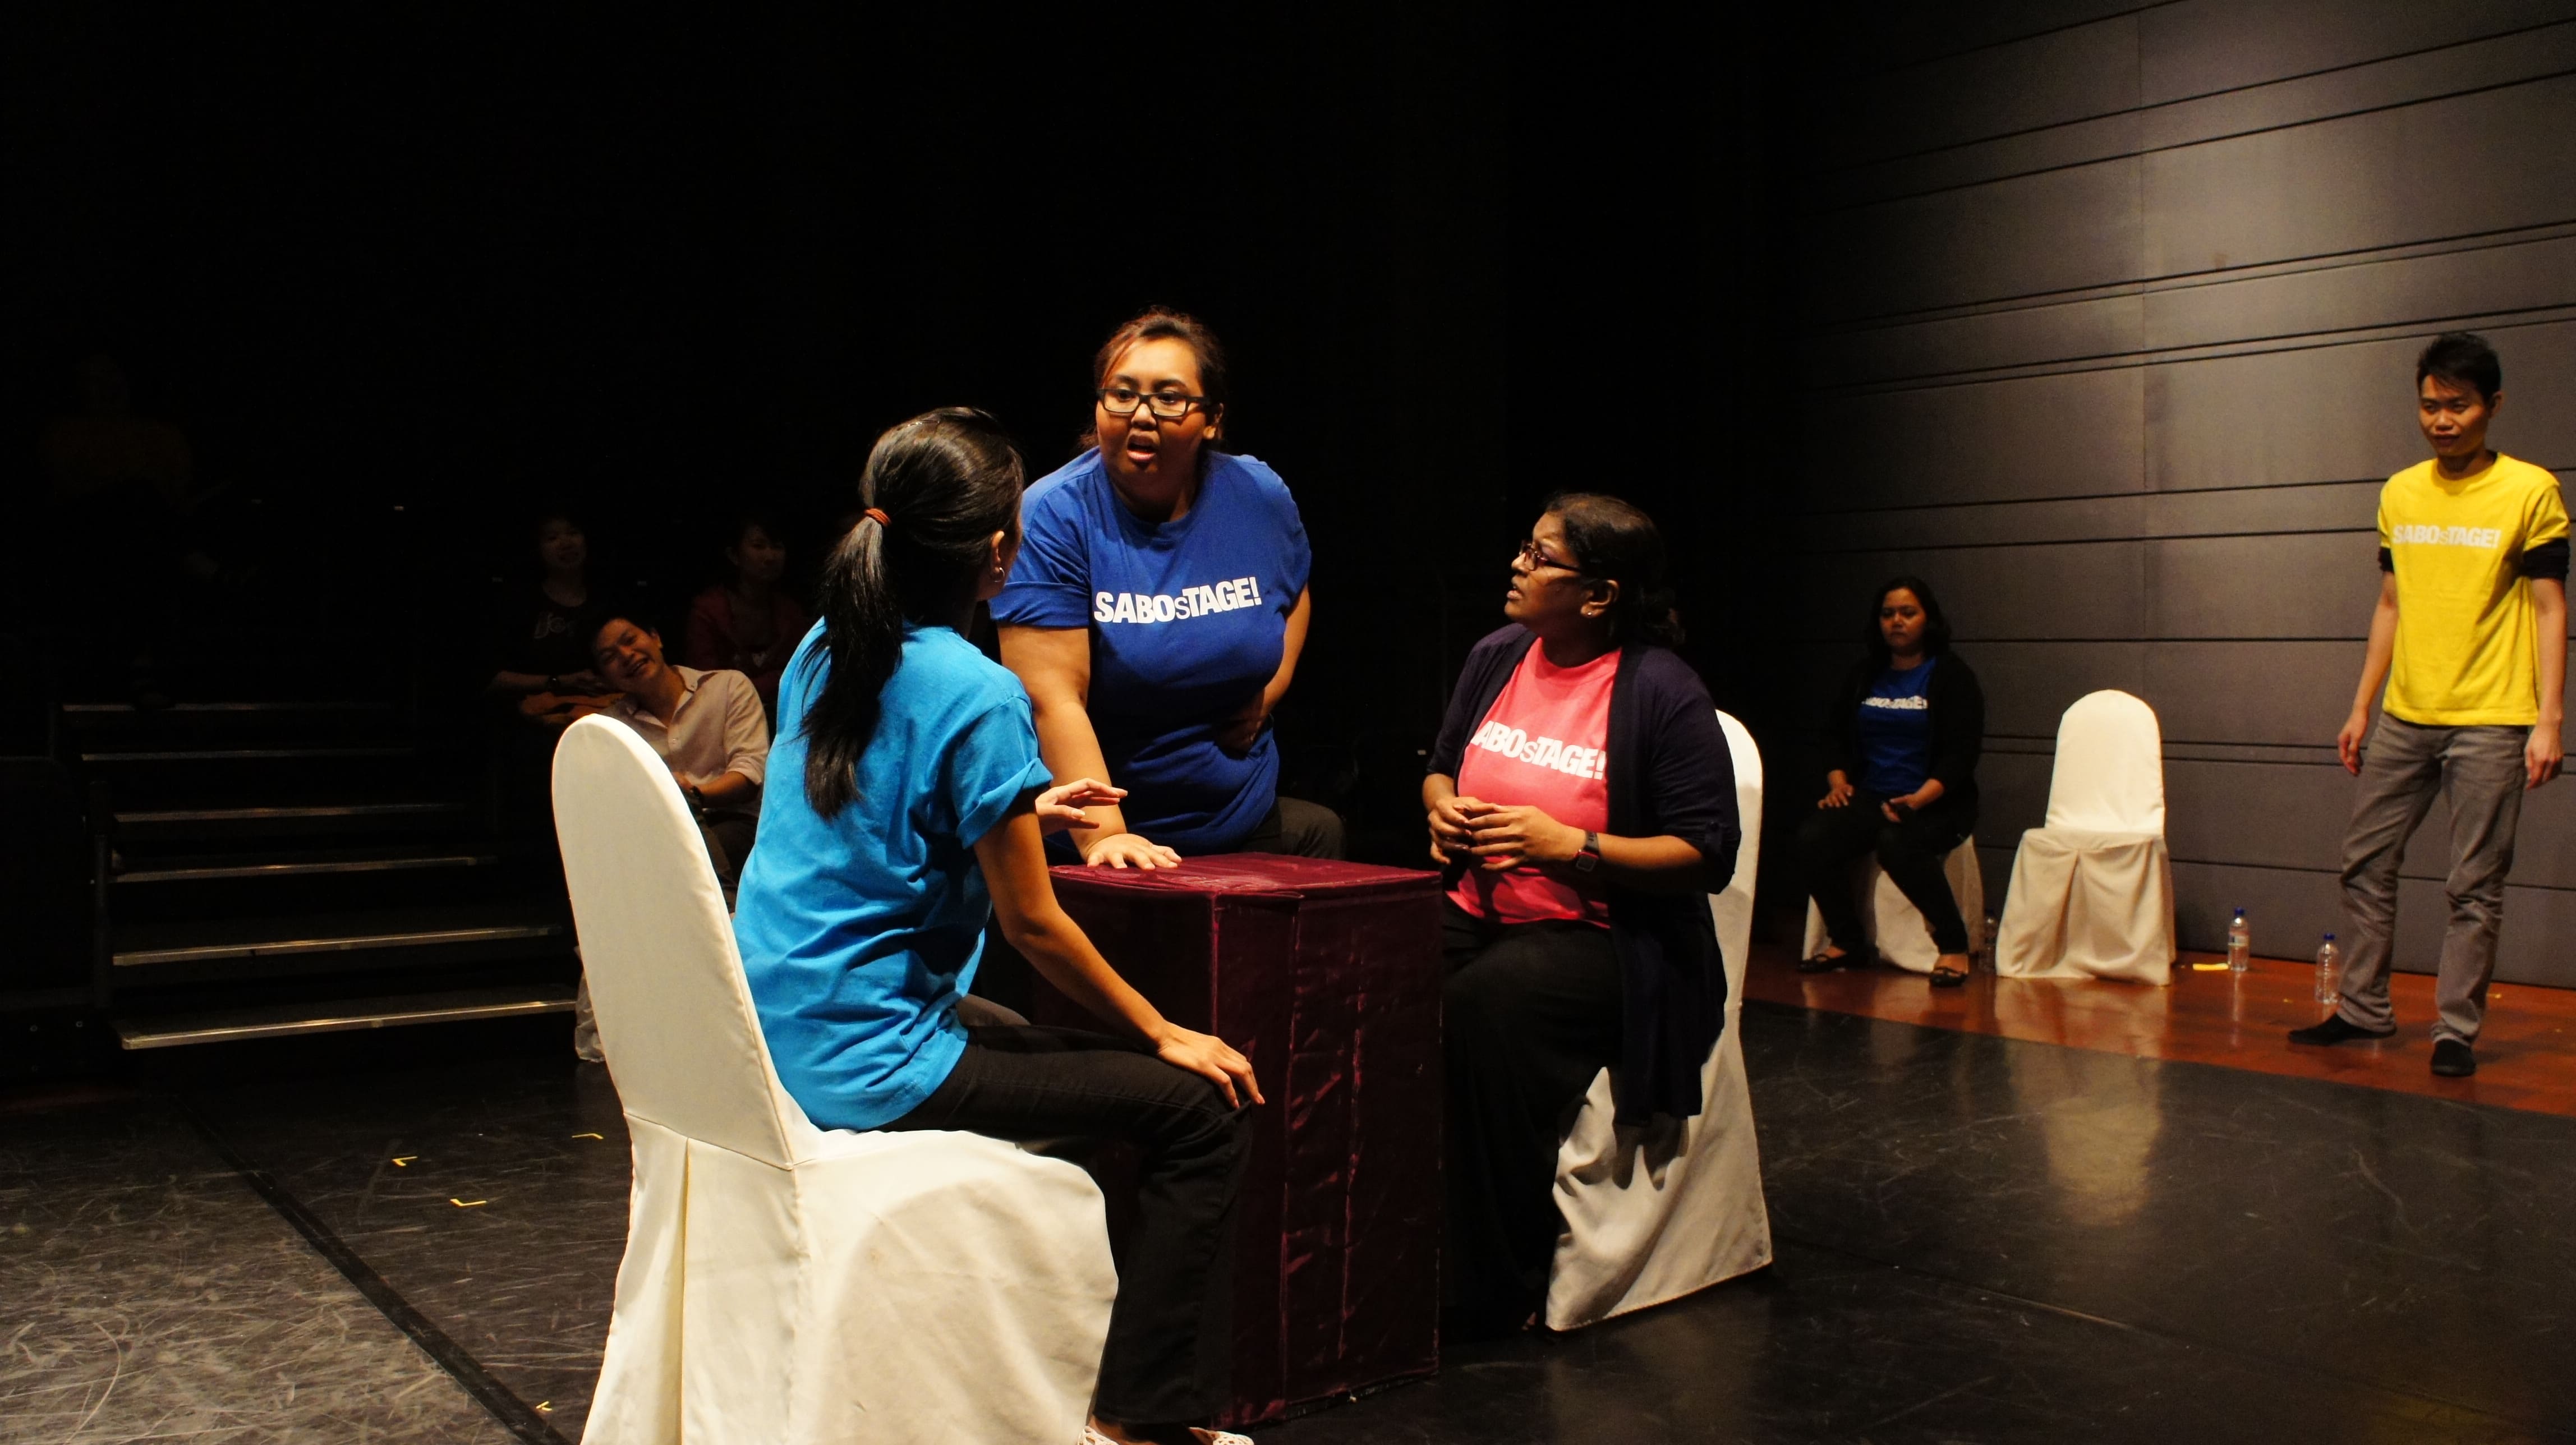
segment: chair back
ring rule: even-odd
[[[2101,690],[2078,699],[2063,715],[2058,736],[2046,822],[2047,827],[2103,832],[2164,834],[2165,818],[2160,729],[2154,711],[2138,697],[2116,690]]]
[[[791,1163],[789,1129],[722,897],[701,837],[666,766],[632,730],[602,715],[571,724],[554,753],[553,788],[556,822],[578,937],[604,1050],[625,1112],[691,1138],[784,1168]]]
[[[1752,736],[1736,718],[1720,709],[1717,715],[1732,758],[1742,833],[1734,871],[1726,888],[1711,896],[1710,901],[1722,957],[1728,977],[1728,1008],[1731,1017],[1740,1007],[1742,981],[1748,955],[1761,836],[1764,782],[1762,758]]]

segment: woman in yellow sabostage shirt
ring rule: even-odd
[[[2430,343],[2418,361],[2419,422],[2436,457],[2394,475],[2383,488],[2378,519],[2383,580],[2353,711],[2337,737],[2341,760],[2362,779],[2345,839],[2342,872],[2349,943],[2336,1013],[2289,1036],[2294,1043],[2326,1045],[2395,1034],[2388,982],[2400,855],[2438,790],[2451,807],[2450,917],[2439,961],[2432,1073],[2469,1076],[2495,955],[2522,796],[2559,773],[2568,632],[2565,591],[2570,521],[2552,473],[2487,448],[2486,431],[2502,400],[2500,359],[2481,337],[2451,332]],[[2375,733],[2368,711],[2384,680],[2388,686]]]

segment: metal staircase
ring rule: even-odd
[[[386,700],[328,697],[180,703],[146,711],[126,703],[65,703],[59,723],[88,791],[95,881],[93,999],[126,1049],[569,1010],[574,986],[570,933],[550,855],[497,833],[476,749],[427,747],[414,733],[408,711]]]

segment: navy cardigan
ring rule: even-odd
[[[1613,1076],[1617,1118],[1622,1123],[1642,1123],[1657,1114],[1691,1118],[1702,1111],[1700,1071],[1722,1032],[1727,985],[1707,894],[1722,890],[1732,876],[1742,834],[1731,753],[1704,684],[1686,662],[1664,647],[1630,646],[1621,652],[1610,699],[1606,772],[1610,834],[1622,837],[1676,836],[1698,849],[1705,863],[1705,889],[1671,897],[1612,887],[1607,894],[1610,929],[1622,976],[1622,1054]],[[1516,623],[1487,636],[1469,653],[1426,770],[1456,778],[1470,737],[1536,638]],[[1469,865],[1453,861],[1443,878],[1453,885]]]

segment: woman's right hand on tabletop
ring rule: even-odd
[[[1444,866],[1456,858],[1468,856],[1475,843],[1467,810],[1484,807],[1477,799],[1451,796],[1434,803],[1427,811],[1427,821],[1430,838],[1430,850],[1433,861]]]
[[[1848,805],[1855,791],[1853,786],[1843,773],[1837,771],[1828,774],[1829,787],[1827,792],[1819,802],[1819,806],[1825,808],[1840,808]]]
[[[1119,833],[1087,842],[1084,846],[1084,861],[1087,865],[1150,870],[1163,867],[1178,867],[1183,860],[1172,848],[1153,843],[1135,833]]]
[[[1224,1093],[1230,1105],[1239,1109],[1247,1100],[1256,1105],[1264,1102],[1248,1060],[1230,1045],[1215,1037],[1167,1024],[1154,1042],[1156,1055],[1166,1063],[1208,1079]]]

